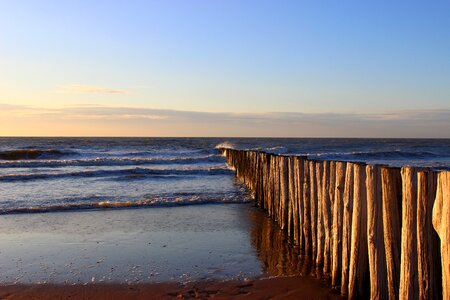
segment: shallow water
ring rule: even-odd
[[[0,284],[25,283],[88,283],[111,282],[128,283],[174,281],[183,282],[202,279],[239,279],[281,275],[301,274],[303,265],[297,249],[288,245],[286,236],[262,211],[248,204],[219,204],[168,208],[126,209],[102,211],[92,211],[61,212],[38,214],[16,214],[3,216],[0,220]]]

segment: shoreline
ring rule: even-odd
[[[59,285],[55,284],[9,285],[0,286],[0,299],[100,299],[211,299],[337,299],[343,299],[336,290],[329,289],[326,282],[310,276],[282,276],[258,279],[217,281],[210,280],[196,281],[183,284],[174,282],[131,284],[115,284]]]

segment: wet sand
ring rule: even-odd
[[[290,243],[286,236],[265,213],[249,204],[229,204],[225,205],[204,205],[164,208],[109,210],[22,215],[5,215],[0,220],[0,299],[140,299],[201,298],[230,299],[334,299],[338,298],[326,282],[312,275],[309,259]]]
[[[218,299],[331,299],[344,299],[335,292],[330,290],[325,283],[310,277],[300,277],[278,277],[267,279],[240,281],[211,282],[207,281],[193,282],[185,284],[172,283],[163,283],[128,285],[82,285],[68,286],[60,285],[4,286],[0,288],[0,299],[100,299]]]
[[[221,280],[261,276],[265,273],[254,248],[251,243],[252,219],[247,216],[257,212],[248,204],[197,205],[163,208],[123,209],[49,213],[6,215],[0,217],[0,284],[22,284],[51,283],[55,284],[114,283],[135,283],[213,279]]]

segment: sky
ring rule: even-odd
[[[0,0],[0,136],[252,136],[297,137],[397,137],[450,138],[450,1],[266,1],[226,0],[96,1]]]

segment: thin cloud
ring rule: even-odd
[[[185,111],[131,107],[120,107],[93,105],[88,105],[58,108],[43,108],[0,104],[4,113],[1,119],[9,125],[27,120],[35,124],[43,124],[50,121],[54,124],[68,125],[76,127],[80,124],[96,124],[90,128],[88,133],[80,132],[79,135],[94,134],[91,128],[105,128],[117,134],[133,136],[137,134],[144,135],[175,136],[255,136],[332,137],[433,137],[450,138],[450,109],[430,110],[402,110],[368,113],[311,113],[289,112],[246,113]]]
[[[69,85],[61,86],[60,89],[63,93],[84,94],[128,94],[132,93],[132,91],[125,89],[120,89],[97,86],[89,85],[71,84],[73,85]]]

